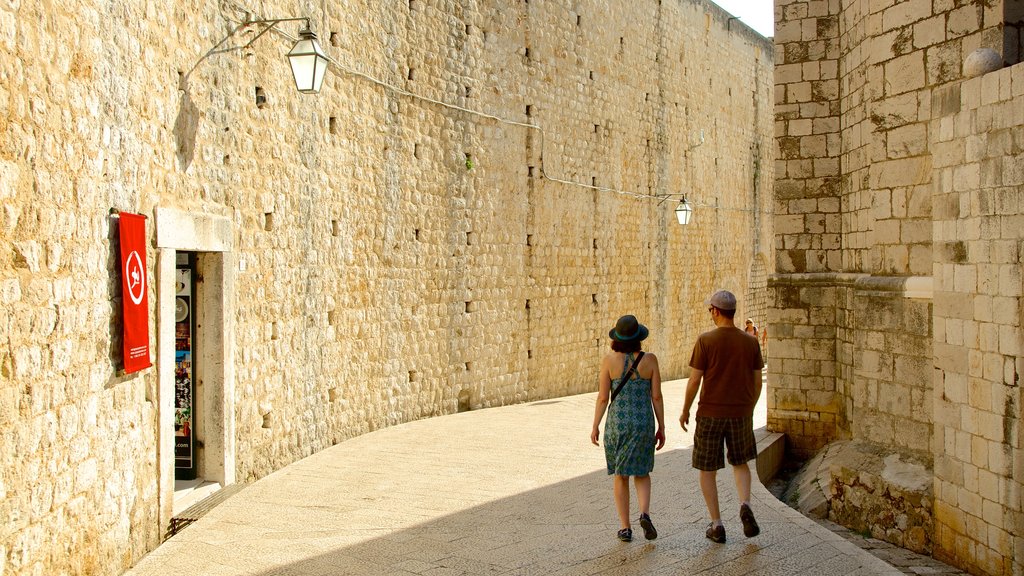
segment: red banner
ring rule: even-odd
[[[121,212],[120,217],[119,234],[120,240],[123,316],[123,342],[124,368],[126,373],[132,373],[151,366],[149,349],[148,318],[148,280],[146,262],[146,216]]]

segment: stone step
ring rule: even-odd
[[[247,485],[239,483],[227,486],[215,492],[211,495],[184,510],[172,517],[167,535],[165,537],[165,541],[175,535],[190,524],[197,520],[221,503],[225,501],[231,496],[243,489]]]
[[[769,432],[763,427],[754,431],[757,447],[756,470],[758,477],[762,484],[767,485],[775,476],[782,466],[785,459],[785,435],[781,433]]]

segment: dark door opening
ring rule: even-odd
[[[195,311],[196,297],[196,254],[191,252],[178,252],[176,256],[175,313],[175,393],[174,430],[175,480],[190,480],[196,478],[198,465],[194,443],[196,416],[195,388],[196,330]]]

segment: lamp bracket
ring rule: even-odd
[[[284,22],[305,21],[305,29],[310,30],[310,18],[306,17],[290,17],[288,18],[262,19],[252,20],[247,20],[241,24],[236,30],[245,27],[257,25],[265,25],[261,31],[243,46],[238,49],[244,50],[251,46],[257,40],[280,23]]]
[[[234,28],[226,37],[211,50],[209,54],[213,54],[223,52],[247,49],[260,38],[279,24],[285,22],[305,21],[305,29],[310,29],[310,17],[288,17],[286,18],[258,19],[247,19]],[[234,35],[241,29],[262,24],[263,28],[251,39],[244,45],[239,47],[235,47],[221,51],[216,49]]]
[[[661,206],[664,202],[673,198],[678,198],[685,201],[686,195],[682,193],[670,193],[660,196],[657,205]]]
[[[228,33],[202,56],[197,61],[182,78],[183,90],[188,85],[188,79],[201,62],[213,55],[244,50],[248,48],[260,38],[279,24],[285,22],[305,21],[305,28],[310,29],[310,17],[294,17],[259,19],[250,19],[250,12],[245,12],[245,19],[237,25],[230,29]],[[244,45],[221,48],[224,44],[243,29],[255,25],[265,25],[258,33]]]

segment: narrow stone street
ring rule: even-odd
[[[652,514],[660,538],[622,543],[615,539],[616,522],[611,482],[605,474],[603,452],[588,441],[594,393],[429,419],[380,430],[342,443],[278,471],[245,488],[145,557],[128,575],[201,574],[205,576],[364,575],[590,574],[839,575],[897,575],[901,572],[828,529],[790,509],[755,481],[753,504],[763,534],[748,540],[741,533],[731,475],[719,475],[728,542],[721,546],[705,539],[706,512],[690,462],[691,437],[678,427],[685,380],[664,384],[669,443],[656,460]],[[765,422],[764,402],[754,417],[756,427]]]

